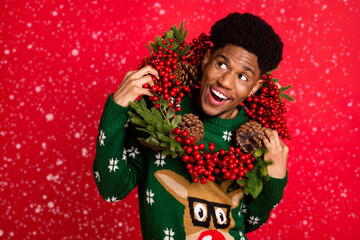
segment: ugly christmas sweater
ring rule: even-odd
[[[154,240],[166,239],[170,240],[187,239],[236,239],[243,240],[247,239],[245,233],[255,230],[267,221],[271,211],[276,207],[282,198],[287,181],[287,177],[280,179],[271,178],[265,185],[259,196],[254,200],[250,195],[245,197],[241,187],[229,193],[230,180],[218,184],[210,181],[205,184],[193,182],[185,164],[181,159],[163,155],[141,145],[136,139],[139,133],[130,122],[128,112],[130,108],[123,107],[115,103],[110,95],[106,102],[99,126],[99,134],[96,149],[96,155],[93,166],[94,177],[101,196],[107,201],[112,202],[118,201],[125,198],[137,185],[141,224],[143,239]],[[209,118],[200,118],[204,125],[205,135],[201,142],[208,146],[210,142],[214,142],[217,149],[228,149],[231,144],[232,137],[239,126],[247,121],[245,108],[240,107],[238,116],[233,119]],[[182,110],[180,114],[190,113],[199,114],[199,110],[189,97],[184,97],[181,103]]]

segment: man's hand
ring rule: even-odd
[[[151,74],[152,75],[159,79],[158,71],[148,65],[136,71],[131,71],[127,72],[117,91],[113,94],[113,100],[118,104],[124,107],[128,107],[130,102],[134,101],[138,96],[142,95],[153,96],[152,92],[148,89],[143,87],[144,84],[148,84],[151,88],[154,84]]]
[[[265,147],[270,151],[264,155],[264,159],[267,160],[272,160],[273,164],[269,165],[268,168],[268,175],[271,177],[281,179],[285,177],[286,176],[287,162],[288,154],[289,150],[287,146],[283,143],[281,139],[279,138],[277,130],[267,129],[265,131],[267,137],[263,140]]]

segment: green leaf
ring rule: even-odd
[[[289,86],[281,87],[279,90],[281,94],[283,92],[286,91],[292,87],[292,85],[287,85]]]
[[[271,80],[275,83],[280,81],[279,80],[278,78],[277,78]]]
[[[136,117],[131,117],[131,122],[136,125],[138,125],[142,127],[147,127],[148,125],[143,119]]]
[[[181,55],[186,55],[188,52],[190,48],[190,45],[189,44],[184,48],[183,49],[181,52]]]
[[[171,124],[172,129],[170,130],[172,130],[180,125],[181,121],[181,115],[178,115],[172,119]]]
[[[174,145],[173,141],[170,141],[170,149],[171,151],[175,151],[176,149],[175,145]]]
[[[295,99],[289,95],[282,93],[281,93],[278,95],[285,99],[289,100],[293,102],[295,101]]]
[[[169,32],[167,34],[165,39],[166,39],[167,42],[170,38],[173,38],[173,32],[174,34],[173,30],[169,30]]]
[[[254,172],[254,170],[249,172],[248,171],[245,175],[247,178],[246,185],[248,188],[249,193],[255,198],[259,195],[263,187],[263,183],[260,178],[258,178]]]
[[[150,40],[149,44],[152,48],[154,51],[154,53],[157,49],[157,47],[155,43],[151,41]]]
[[[171,108],[169,108],[167,112],[166,117],[167,119],[171,119],[175,114],[175,111]]]
[[[146,47],[146,49],[147,47],[150,52],[151,55],[153,52],[151,48],[146,44],[146,46],[145,44]]]
[[[183,34],[184,24],[182,21],[180,24],[179,32],[182,34]]]
[[[146,128],[147,130],[151,132],[155,132],[156,130],[157,129],[153,126],[152,125],[148,125]]]
[[[163,109],[164,110],[166,110],[169,106],[169,101],[166,100],[162,98],[160,98],[159,101],[159,103]]]
[[[162,122],[164,121],[164,119],[160,111],[160,110],[157,109],[153,107],[152,106],[151,111],[153,115],[156,119],[157,121]]]
[[[162,43],[162,38],[160,36],[156,36],[156,42],[158,46],[164,46]]]
[[[237,180],[237,182],[240,186],[244,186],[246,182],[246,179],[240,179],[242,180]]]
[[[164,123],[163,127],[164,129],[164,133],[167,135],[169,135],[172,129],[172,127],[168,120],[167,119]]]
[[[156,128],[160,134],[166,134],[166,133],[164,129],[164,125],[160,123],[158,123],[157,125],[156,123]]]

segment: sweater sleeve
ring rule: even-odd
[[[107,201],[111,202],[118,201],[126,197],[139,182],[143,172],[144,162],[140,153],[140,147],[137,142],[134,132],[135,130],[128,120],[129,118],[128,112],[131,108],[127,107],[123,107],[115,103],[110,95],[107,99],[99,125],[99,133],[96,146],[96,153],[93,165],[93,173],[100,195]]]
[[[245,205],[243,208],[244,216],[245,233],[253,231],[257,229],[264,224],[265,224],[269,217],[271,212],[280,202],[283,197],[284,191],[287,183],[288,177],[286,173],[286,177],[282,179],[271,178],[264,186],[263,190],[258,196],[255,200],[251,195],[246,196],[244,201]]]

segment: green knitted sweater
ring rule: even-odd
[[[165,239],[169,240],[186,239],[236,239],[243,240],[247,239],[245,233],[255,230],[266,222],[271,212],[278,204],[282,198],[287,181],[287,177],[280,179],[271,178],[265,185],[259,196],[255,200],[250,196],[245,196],[241,187],[229,193],[228,188],[231,183],[229,180],[219,184],[209,181],[204,185],[199,182],[193,183],[184,163],[179,158],[175,159],[142,146],[136,139],[140,134],[130,123],[128,114],[129,108],[121,107],[115,103],[110,95],[106,102],[99,126],[99,134],[96,147],[96,155],[93,166],[94,177],[101,196],[107,201],[112,202],[119,201],[127,196],[138,185],[138,196],[143,239]],[[207,147],[210,142],[214,142],[217,148],[228,149],[231,144],[232,137],[239,126],[246,122],[246,110],[239,106],[239,114],[233,119],[209,118],[200,118],[204,124],[205,136],[202,141]],[[181,103],[182,110],[181,114],[190,113],[199,114],[199,110],[189,97],[184,97]]]

